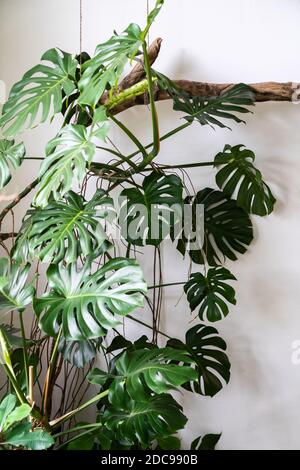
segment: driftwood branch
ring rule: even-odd
[[[275,101],[280,102],[291,102],[299,94],[300,83],[288,82],[281,83],[273,82],[265,82],[261,83],[249,84],[255,95],[255,102]],[[200,96],[205,97],[218,96],[225,91],[235,85],[231,83],[218,84],[203,82],[184,80],[172,80],[178,87],[187,92],[192,96]],[[121,83],[118,91],[120,92],[134,85],[145,78],[143,63],[141,60],[124,79]],[[134,106],[148,104],[148,96],[145,94],[130,99],[116,106],[113,110],[113,114],[117,114]],[[148,52],[151,64],[153,64],[159,54],[162,40],[161,38],[157,38],[149,47]],[[171,99],[171,96],[165,91],[159,89],[157,85],[154,85],[155,89],[155,100],[159,101]],[[105,103],[108,99],[107,95],[103,95],[101,102]]]

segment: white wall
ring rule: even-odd
[[[254,218],[255,240],[247,254],[228,266],[239,278],[236,285],[238,304],[217,327],[228,343],[228,350],[232,363],[232,378],[230,384],[213,399],[187,395],[180,398],[190,419],[183,436],[186,444],[195,436],[208,432],[223,432],[220,449],[300,449],[299,424],[300,368],[291,363],[291,343],[300,336],[300,291],[299,287],[300,231],[300,132],[300,109],[296,105],[268,103],[256,106],[254,115],[247,117],[247,126],[233,126],[233,131],[220,130],[214,131],[196,125],[163,144],[160,162],[172,163],[209,160],[227,144],[244,144],[257,153],[257,164],[269,182],[278,199],[275,212],[268,218]],[[299,73],[300,59],[298,51],[300,15],[300,2],[296,0],[202,0],[166,0],[166,5],[151,32],[151,39],[161,35],[164,40],[156,68],[173,78],[185,78],[215,82],[300,81]],[[37,63],[44,50],[56,46],[71,52],[77,52],[79,47],[79,0],[0,0],[0,78],[10,86],[26,70]],[[144,24],[147,0],[112,0],[108,3],[100,0],[84,0],[83,28],[84,49],[91,53],[96,45],[106,39],[114,29],[119,31],[132,21]],[[166,298],[162,327],[171,334],[181,336],[191,318],[184,298],[175,306],[181,295],[177,288],[165,289]],[[164,246],[164,282],[185,280],[188,266],[175,251]],[[29,155],[41,155],[47,140],[55,134],[55,129],[45,125],[24,135]],[[149,140],[149,112],[145,108],[127,110],[123,117],[145,142]],[[7,189],[21,189],[36,174],[36,164],[26,162],[18,173],[18,180]],[[159,103],[162,133],[174,127],[179,117],[171,113],[171,103]],[[191,175],[197,189],[214,184],[214,170],[192,170]],[[113,138],[125,151],[130,150],[127,142],[113,131]],[[19,220],[24,209],[15,212]],[[145,269],[148,276],[151,270],[149,266]]]

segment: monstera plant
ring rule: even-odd
[[[275,199],[255,164],[255,154],[241,145],[227,146],[210,161],[170,166],[159,163],[160,142],[193,125],[227,128],[231,122],[240,123],[255,101],[252,89],[244,84],[235,85],[215,96],[194,96],[152,68],[158,42],[148,48],[146,35],[165,1],[158,0],[143,29],[132,23],[120,34],[115,33],[108,41],[97,46],[94,57],[85,53],[75,56],[57,49],[51,49],[42,56],[42,63],[32,68],[13,86],[0,118],[2,137],[0,144],[0,190],[8,184],[14,171],[28,158],[20,136],[22,132],[50,119],[56,114],[61,116],[61,130],[46,144],[45,154],[34,160],[41,160],[38,177],[4,208],[0,216],[1,225],[19,202],[35,188],[35,194],[20,226],[2,231],[0,237],[3,255],[0,261],[0,324],[1,365],[6,377],[1,390],[3,400],[0,405],[0,448],[59,449],[179,449],[181,444],[177,433],[186,426],[187,420],[176,391],[214,397],[230,380],[230,365],[225,342],[211,324],[224,319],[236,301],[234,286],[237,278],[224,265],[227,260],[235,261],[246,252],[253,238],[251,216],[266,216],[272,212]],[[192,265],[190,276],[177,285],[186,296],[193,316],[193,325],[182,325],[184,335],[175,339],[160,329],[162,282],[157,278],[155,284],[148,288],[136,254],[144,250],[159,263],[162,243],[168,243],[183,262]],[[131,104],[149,104],[153,141],[145,145],[116,115]],[[201,188],[193,195],[187,188],[181,170],[209,165],[216,170],[216,186],[211,188]],[[172,97],[175,112],[182,121],[165,135],[160,135],[156,99],[159,94]],[[135,147],[135,151],[127,156],[110,139],[110,123],[117,127]],[[123,335],[122,324],[126,319],[137,322],[141,336],[131,341]],[[207,435],[192,442],[192,449],[215,448],[219,435]],[[80,412],[94,404],[95,419],[88,423]],[[143,307],[152,310],[153,323],[143,317]],[[123,76],[129,65],[133,67],[129,75]]]

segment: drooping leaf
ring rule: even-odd
[[[23,267],[17,264],[13,264],[9,267],[9,262],[7,258],[0,258],[0,311],[7,313],[13,310],[22,310],[26,308],[26,306],[32,302],[33,297],[35,290],[32,284],[26,285],[29,271],[30,269],[30,264]]]
[[[236,201],[230,199],[222,192],[209,188],[205,188],[197,193],[195,199],[188,197],[185,202],[192,204],[191,233],[196,233],[199,228],[197,218],[197,211],[201,204],[204,208],[204,221],[200,219],[204,235],[203,240],[200,236],[196,241],[190,239],[184,234],[178,242],[177,248],[183,255],[188,251],[192,261],[199,264],[203,264],[205,258],[210,266],[215,266],[222,263],[226,257],[231,260],[236,260],[239,253],[241,254],[245,253],[253,238],[253,233],[252,224],[248,214],[242,208],[238,207]],[[189,242],[193,242],[192,246]]]
[[[186,334],[185,344],[178,339],[172,339],[168,341],[167,345],[175,349],[187,352],[195,363],[195,369],[197,372],[197,379],[183,385],[188,391],[193,391],[202,395],[213,396],[222,389],[224,383],[228,383],[230,376],[230,363],[227,356],[224,351],[226,350],[226,342],[218,335],[218,331],[214,328],[199,324],[190,329]]]
[[[122,34],[115,34],[106,42],[97,46],[94,57],[84,63],[82,67],[83,72],[79,84],[79,88],[81,93],[78,102],[82,105],[88,105],[93,107],[98,103],[101,96],[106,89],[115,87],[128,61],[134,57],[142,43],[141,38],[141,30],[139,26],[135,24],[130,24]]]
[[[14,140],[10,140],[2,139],[0,142],[0,190],[11,180],[11,170],[16,168],[20,166],[23,160],[26,153],[25,147],[23,143],[15,144]]]
[[[184,351],[174,350],[170,348],[155,349],[149,350],[142,350],[126,351],[121,354],[115,362],[115,369],[111,372],[106,373],[98,369],[94,369],[89,375],[89,381],[95,384],[102,385],[109,378],[113,379],[113,383],[110,389],[109,398],[112,404],[122,402],[124,398],[124,393],[128,393],[131,398],[139,401],[148,400],[150,391],[159,394],[169,391],[170,389],[178,387],[187,381],[197,379],[197,373],[190,364],[194,360]],[[185,362],[187,365],[178,366],[170,361]]]
[[[191,444],[191,450],[215,450],[215,448],[220,439],[221,435],[222,434],[208,434],[202,437],[201,439],[201,436],[195,439]]]
[[[250,109],[243,107],[255,104],[254,103],[254,94],[250,87],[244,84],[239,84],[234,86],[227,91],[225,91],[218,96],[205,97],[199,96],[190,98],[185,92],[181,95],[177,92],[173,94],[174,104],[174,110],[186,113],[185,117],[183,118],[189,122],[197,121],[202,125],[208,124],[213,127],[215,125],[224,128],[229,128],[220,119],[232,120],[238,123],[245,122],[236,115],[236,113],[242,114],[249,113]]]
[[[50,49],[43,55],[41,60],[48,61],[51,65],[40,64],[34,67],[27,72],[20,81],[13,86],[8,100],[3,107],[2,116],[0,119],[0,127],[5,127],[3,134],[7,137],[13,137],[26,127],[31,127],[38,122],[44,122],[48,118],[50,113],[55,114],[61,112],[62,106],[63,92],[67,97],[75,90],[75,73],[78,63],[71,55],[57,49]]]
[[[63,356],[65,360],[74,366],[78,368],[83,368],[93,360],[96,356],[101,343],[101,339],[93,340],[73,341],[67,341],[63,338],[61,338],[58,350]]]
[[[47,449],[54,444],[54,440],[52,436],[48,433],[41,429],[37,429],[31,432],[32,423],[21,423],[14,427],[6,434],[5,439],[5,443],[9,444],[15,447],[22,447],[33,450],[42,450]]]
[[[214,161],[216,167],[223,166],[219,170],[216,176],[216,181],[218,186],[224,193],[230,197],[236,193],[237,204],[248,212],[262,216],[269,214],[273,211],[274,205],[276,201],[269,187],[263,180],[261,172],[254,166],[255,155],[251,150],[247,149],[242,145],[238,145],[233,147],[226,145],[223,151],[217,154]]]
[[[122,191],[121,196],[121,204],[120,219],[121,233],[128,242],[134,245],[143,246],[144,244],[157,246],[170,232],[170,227],[175,224],[177,217],[181,214],[182,202],[182,183],[179,177],[175,175],[170,175],[166,176],[154,170],[152,173],[144,178],[142,185],[142,189],[136,188],[128,188]]]
[[[28,211],[21,234],[20,238],[16,240],[13,256],[16,257],[22,248],[17,245],[28,242],[29,246],[28,253],[30,258],[34,255],[39,257],[42,262],[47,262],[57,263],[63,260],[68,264],[76,261],[79,255],[84,257],[95,258],[105,250],[105,241],[107,244],[107,238],[99,220],[108,218],[113,215],[113,200],[107,196],[106,192],[100,189],[95,194],[91,200],[87,202],[83,197],[71,191],[66,194],[64,201],[52,201],[43,209],[37,209]],[[26,228],[30,223],[30,229],[27,233]],[[24,234],[25,232],[28,240],[24,240]],[[31,219],[29,223],[28,217]]]
[[[224,281],[231,280],[236,280],[229,270],[223,267],[209,268],[206,276],[200,273],[192,273],[189,280],[184,286],[184,290],[187,295],[187,299],[193,312],[199,306],[199,318],[203,321],[206,317],[208,321],[214,322],[220,320],[228,314],[229,310],[226,301],[232,304],[236,304],[235,293],[234,289]]]
[[[54,337],[58,332],[60,325],[63,325],[63,335],[66,340],[75,340],[94,339],[104,335],[108,329],[114,327],[120,323],[119,316],[125,316],[137,308],[143,306],[143,295],[146,291],[146,286],[141,268],[135,260],[120,258],[116,258],[111,260],[94,273],[90,274],[90,266],[88,262],[79,272],[75,264],[71,264],[67,267],[60,265],[51,265],[47,271],[47,275],[50,291],[46,293],[40,298],[34,300],[34,308],[39,317],[41,330]]]
[[[90,131],[83,126],[70,124],[62,128],[58,135],[48,143],[46,150],[46,156],[40,168],[40,180],[34,202],[35,205],[42,208],[46,207],[51,196],[53,196],[54,200],[60,200],[72,187],[74,175],[79,184],[83,181],[95,152],[95,145],[91,140],[92,136]]]
[[[128,398],[124,401],[124,406],[120,408],[110,406],[105,410],[103,418],[106,427],[115,433],[118,440],[134,444],[137,438],[142,445],[147,446],[158,437],[166,437],[174,433],[185,426],[187,419],[183,414],[181,406],[169,394],[163,394],[150,397],[147,402],[142,402],[134,401]]]

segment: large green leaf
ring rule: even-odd
[[[5,126],[4,135],[8,137],[14,136],[26,127],[31,127],[37,122],[44,122],[48,117],[51,111],[58,114],[62,108],[63,93],[68,96],[75,90],[75,73],[78,63],[71,55],[57,49],[50,49],[43,55],[41,60],[49,61],[52,66],[40,64],[31,69],[23,76],[22,80],[15,84],[10,92],[9,99],[3,107],[0,123],[1,127]]]
[[[83,64],[82,69],[83,73],[79,82],[79,88],[81,93],[78,102],[81,104],[89,105],[93,107],[97,104],[101,96],[106,89],[115,87],[129,59],[134,57],[142,43],[141,36],[141,30],[139,26],[135,24],[130,24],[123,33],[114,35],[106,42],[97,46],[94,57]]]
[[[64,201],[52,201],[43,209],[30,210],[21,229],[21,235],[17,238],[13,252],[13,257],[19,260],[21,252],[25,256],[23,244],[28,244],[27,255],[30,258],[37,255],[42,262],[48,262],[57,263],[63,260],[67,263],[75,262],[79,255],[85,257],[96,258],[105,248],[107,244],[107,238],[99,220],[109,218],[113,213],[113,200],[109,198],[104,190],[99,189],[90,201],[85,201],[84,197],[71,191],[66,194]],[[25,232],[27,240],[23,240]],[[28,225],[31,228],[27,231]]]
[[[150,397],[147,402],[137,402],[127,398],[122,407],[118,408],[110,406],[104,411],[103,421],[108,429],[112,431],[116,434],[116,439],[133,444],[137,441],[144,446],[149,446],[153,440],[159,437],[166,437],[183,428],[187,421],[186,417],[183,415],[181,406],[168,394],[157,395]]]
[[[20,166],[25,155],[26,151],[23,143],[15,144],[14,140],[8,140],[2,139],[0,142],[0,190],[10,181],[11,177],[11,169],[15,169]]]
[[[193,359],[184,351],[173,350],[172,348],[155,349],[147,350],[124,351],[118,358],[115,363],[115,369],[111,372],[106,373],[98,369],[94,369],[89,376],[89,380],[95,384],[102,385],[109,379],[113,379],[113,385],[110,387],[109,398],[112,404],[118,404],[122,402],[124,398],[126,391],[132,399],[137,401],[148,400],[150,391],[158,394],[166,392],[173,388],[177,388],[188,380],[197,380],[197,374],[193,367],[189,365],[181,365],[179,366],[171,361],[183,362],[187,364],[192,363]]]
[[[95,152],[95,145],[91,140],[92,136],[90,131],[81,125],[74,125],[70,124],[62,128],[58,135],[47,144],[46,151],[46,156],[40,168],[40,180],[34,202],[36,206],[45,207],[48,203],[51,196],[53,196],[54,200],[60,200],[72,187],[74,175],[79,184],[83,181]]]
[[[186,203],[192,204],[192,211],[191,224],[192,232],[196,233],[199,228],[197,218],[197,208],[202,204],[204,208],[204,238],[199,240],[189,239],[184,233],[178,242],[178,250],[184,255],[187,250],[193,262],[203,265],[205,258],[210,266],[214,266],[222,263],[226,257],[231,260],[236,260],[238,253],[244,254],[253,238],[253,233],[252,224],[248,214],[242,208],[238,207],[236,201],[230,199],[222,192],[209,188],[205,188],[197,193],[196,198],[186,197]],[[203,223],[202,219],[199,223]]]
[[[237,204],[248,212],[262,216],[269,214],[273,211],[273,208],[276,201],[269,187],[263,180],[261,172],[252,165],[255,159],[255,155],[251,150],[247,149],[242,145],[238,145],[233,147],[226,145],[223,151],[217,154],[214,161],[217,167],[223,165],[216,175],[216,181],[219,188],[230,197],[236,193]]]
[[[35,290],[32,284],[26,285],[29,271],[30,269],[30,265],[22,267],[18,264],[13,264],[10,266],[7,258],[0,258],[0,312],[7,313],[13,310],[22,310],[26,308],[26,306],[32,302],[33,297]]]
[[[142,189],[136,188],[128,188],[122,191],[121,196],[120,227],[121,225],[122,234],[127,241],[134,245],[143,246],[144,244],[157,246],[170,232],[170,228],[177,220],[176,216],[181,215],[182,203],[182,191],[183,189],[181,179],[175,175],[170,175],[166,176],[154,170],[152,173],[144,178],[142,185]]]
[[[10,445],[14,447],[22,447],[33,450],[42,450],[46,449],[50,447],[54,444],[54,440],[52,436],[48,433],[41,429],[37,429],[32,432],[32,423],[21,423],[11,429],[5,436],[5,443]]]
[[[192,360],[196,363],[195,368],[197,372],[197,379],[183,385],[188,391],[193,391],[202,395],[213,396],[223,388],[223,384],[228,382],[230,378],[230,363],[227,356],[224,351],[226,350],[226,342],[218,335],[218,331],[214,328],[199,324],[190,329],[186,334],[186,339],[184,343],[176,339],[172,339],[168,341],[167,345],[178,350],[187,352]]]
[[[184,117],[188,122],[198,121],[202,125],[208,124],[212,126],[216,125],[222,128],[229,128],[219,119],[232,120],[238,123],[245,122],[238,117],[235,113],[241,113],[243,114],[251,112],[244,105],[254,105],[254,94],[250,87],[244,84],[238,84],[218,96],[205,97],[199,96],[190,98],[186,93],[179,94],[177,89],[173,95],[174,103],[174,110],[186,113]]]
[[[189,280],[184,286],[184,290],[187,295],[187,299],[190,305],[192,311],[199,307],[199,317],[202,321],[206,317],[208,321],[214,322],[220,320],[228,314],[229,310],[226,301],[232,304],[236,304],[235,293],[234,289],[224,281],[231,280],[236,280],[229,270],[223,267],[209,268],[206,276],[200,273],[192,273]]]
[[[116,258],[111,260],[94,273],[90,274],[90,266],[87,262],[79,272],[75,264],[71,264],[67,267],[61,265],[51,265],[47,271],[47,275],[50,291],[46,293],[40,298],[34,300],[34,308],[39,317],[41,329],[51,336],[56,336],[61,324],[63,328],[63,335],[66,340],[73,340],[94,339],[104,335],[108,329],[114,327],[120,323],[119,316],[125,316],[137,308],[143,306],[144,294],[147,289],[141,268],[135,260],[120,258]]]

